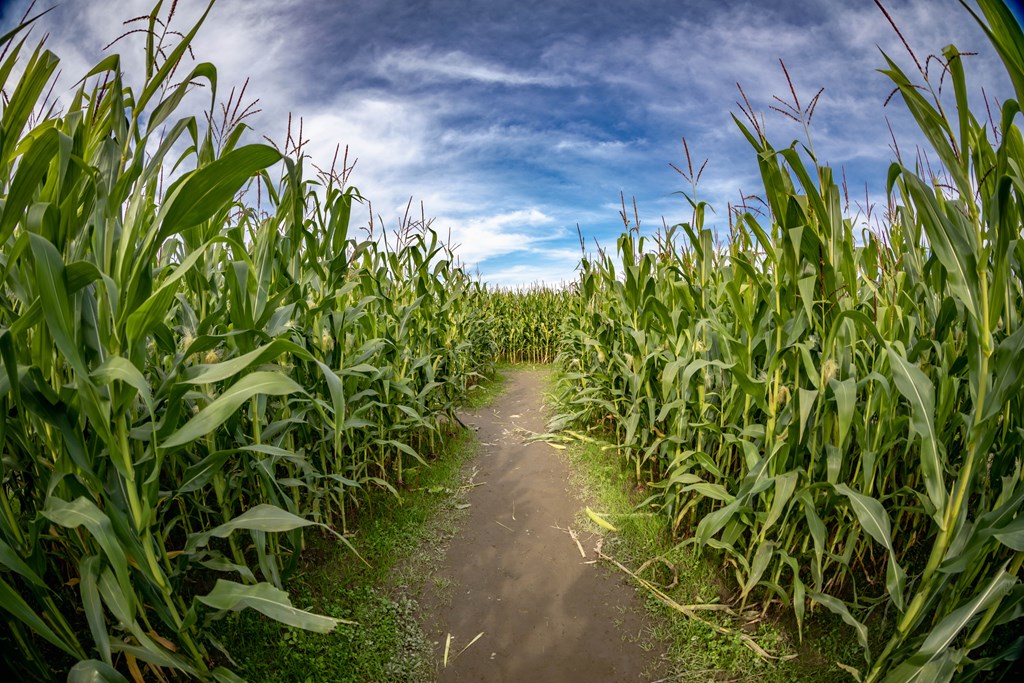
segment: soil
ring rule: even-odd
[[[533,433],[546,431],[543,398],[546,372],[519,369],[511,373],[504,393],[488,407],[461,417],[476,432],[480,443],[477,457],[466,466],[471,481],[465,500],[470,506],[461,531],[450,543],[444,564],[426,587],[424,628],[435,644],[440,682],[457,681],[518,682],[647,681],[659,658],[657,649],[642,649],[646,627],[640,597],[622,576],[594,562],[596,536],[583,531],[577,516],[583,505],[572,488],[568,466],[550,444],[523,442]],[[583,557],[568,530],[574,530],[587,557]],[[447,667],[442,661],[450,633]]]

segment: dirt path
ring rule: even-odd
[[[568,468],[553,448],[543,443],[523,444],[527,432],[543,432],[545,424],[542,402],[544,371],[513,371],[503,394],[489,407],[462,418],[477,431],[481,452],[468,466],[475,473],[467,501],[471,506],[462,531],[450,544],[445,563],[428,588],[425,605],[431,617],[425,628],[436,645],[440,681],[471,681],[543,683],[549,681],[567,682],[640,681],[657,657],[634,642],[644,628],[635,591],[621,579],[594,563],[593,540],[587,533],[579,536],[587,556],[584,560],[568,532],[582,504],[571,489]],[[440,666],[448,633],[453,636],[447,668]],[[453,657],[483,631],[479,639],[452,661]]]

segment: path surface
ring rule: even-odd
[[[425,626],[436,646],[440,681],[467,681],[547,683],[642,681],[642,674],[658,657],[633,642],[644,628],[638,598],[633,588],[601,566],[585,563],[594,559],[594,540],[584,533],[579,537],[587,556],[585,560],[568,532],[582,503],[571,489],[568,468],[553,448],[543,443],[523,444],[528,432],[545,432],[542,396],[545,387],[543,371],[513,371],[503,394],[490,406],[462,418],[477,431],[480,453],[468,466],[477,485],[468,491],[470,506],[463,530],[450,544],[444,566],[428,588],[425,605],[430,619]],[[440,666],[448,633],[453,636],[447,668]],[[450,659],[482,631],[484,635],[455,659]]]

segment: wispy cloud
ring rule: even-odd
[[[426,47],[388,51],[374,65],[375,74],[391,80],[416,79],[420,82],[435,83],[441,81],[476,81],[481,83],[514,86],[546,86],[551,87],[571,84],[565,77],[541,72],[533,73],[510,68],[472,56],[458,50],[438,52]]]
[[[461,219],[453,218],[446,221],[450,226],[452,241],[459,245],[459,255],[464,262],[474,264],[496,257],[534,250],[538,244],[562,237],[557,232],[551,233],[555,220],[536,207],[530,208],[492,215]]]
[[[490,284],[500,287],[518,288],[526,286],[539,285],[558,287],[567,285],[575,279],[575,265],[578,260],[578,254],[573,257],[573,266],[567,271],[564,260],[554,260],[544,264],[517,264],[485,270],[481,272],[483,279]]]

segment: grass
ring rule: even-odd
[[[432,647],[419,624],[419,600],[426,585],[442,600],[453,586],[434,575],[444,557],[446,542],[456,533],[464,513],[459,506],[463,466],[474,453],[476,444],[470,431],[459,426],[430,466],[406,469],[407,483],[399,499],[381,491],[360,510],[351,526],[356,531],[349,540],[361,556],[370,560],[370,567],[360,562],[345,547],[322,534],[312,534],[300,560],[300,568],[285,585],[297,607],[358,623],[354,625],[343,624],[327,635],[287,627],[249,611],[228,614],[218,625],[215,633],[235,660],[239,673],[249,680],[288,683],[359,683],[378,681],[417,683],[434,680],[435,670]],[[499,372],[481,383],[471,392],[465,406],[472,410],[487,405],[502,390],[506,377]]]
[[[498,364],[492,377],[470,388],[463,404],[466,409],[475,410],[488,405],[501,393],[507,382],[507,375],[505,371],[517,366],[505,364]]]

